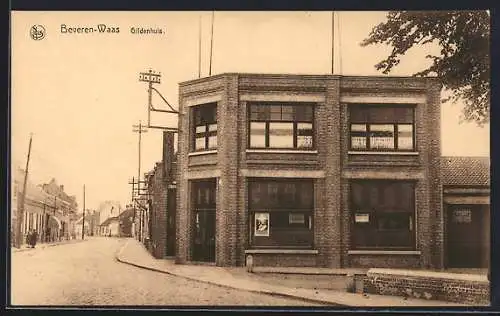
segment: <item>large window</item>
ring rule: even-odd
[[[200,105],[192,108],[193,117],[192,144],[192,150],[197,151],[201,151],[215,149],[217,148],[217,103],[209,103],[211,104]]]
[[[313,244],[313,213],[314,205],[313,182],[312,180],[275,179],[267,180],[254,179],[249,181],[249,185],[248,189],[249,195],[248,199],[251,236],[251,246],[258,247],[295,247],[310,248]]]
[[[362,105],[352,105],[350,108],[350,149],[362,151],[364,150],[377,151],[413,151],[415,148],[415,141],[414,106]]]
[[[249,148],[256,148],[285,149],[312,149],[314,146],[313,123],[314,119],[313,110],[313,105],[295,103],[289,104],[275,103],[251,104],[249,108]]]
[[[381,180],[372,180],[368,181],[353,181],[350,188],[351,196],[351,249],[381,249],[410,250],[414,248],[415,240],[415,234],[414,229],[415,225],[414,182]]]

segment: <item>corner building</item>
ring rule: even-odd
[[[440,83],[434,78],[381,77],[362,77],[327,75],[275,75],[228,73],[181,83],[179,94],[179,131],[177,165],[176,263],[207,262],[220,266],[244,266],[249,254],[256,266],[376,267],[443,268],[445,247],[441,174],[440,111]]]

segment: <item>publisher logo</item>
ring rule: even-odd
[[[30,37],[34,40],[42,40],[44,37],[45,39],[46,32],[45,28],[41,25],[33,25],[30,29]]]

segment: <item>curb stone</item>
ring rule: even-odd
[[[234,289],[242,291],[250,292],[260,294],[290,298],[306,302],[324,304],[334,306],[350,306],[346,305],[337,303],[333,303],[329,301],[318,299],[307,298],[285,293],[281,293],[272,291],[264,290],[258,290],[244,289],[237,287],[199,279],[191,277],[186,276],[181,274],[173,273],[172,272],[134,263],[122,258],[121,259],[121,254],[128,244],[129,242],[127,241],[116,254],[115,258],[118,262],[130,265],[139,268],[151,271],[165,274],[183,278],[189,280],[208,284],[224,288]]]

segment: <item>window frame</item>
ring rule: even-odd
[[[349,120],[348,126],[349,140],[349,151],[360,152],[366,151],[375,152],[414,152],[417,150],[416,135],[416,112],[417,108],[416,104],[352,104],[348,106]],[[353,117],[352,112],[357,109],[361,109],[362,108],[366,109],[368,112],[372,110],[387,108],[393,109],[398,108],[410,109],[412,113],[411,117],[412,123],[403,123],[399,122],[395,119],[391,120],[376,122],[371,122],[367,119],[360,121],[353,122],[352,117]],[[392,136],[394,148],[371,148],[371,127],[376,125],[391,125],[393,129],[393,136]],[[399,125],[412,125],[412,148],[399,148]],[[363,148],[359,148],[353,147],[353,133],[352,129],[353,125],[365,126],[364,137],[366,146]]]
[[[255,249],[277,248],[290,249],[312,249],[314,246],[314,209],[315,205],[314,194],[315,190],[314,185],[314,179],[270,178],[249,178],[247,187],[248,201],[247,205],[249,234],[248,247]],[[253,202],[252,190],[255,183],[259,183],[260,189],[264,188],[269,191],[269,185],[277,183],[282,188],[278,190],[278,194],[282,199],[278,198],[278,202],[276,205],[271,201],[264,201],[264,203]],[[256,236],[254,231],[255,213],[268,213],[269,219],[269,236]],[[284,193],[285,187],[292,183],[295,185],[294,195],[295,205],[289,204],[284,206],[281,201],[285,198],[287,193]],[[307,239],[305,242],[289,243],[280,244],[280,238],[295,234]],[[303,191],[301,189],[302,185],[310,186],[311,198],[302,198]],[[303,223],[294,222],[289,219],[291,214],[296,215],[302,214],[304,219]],[[282,226],[285,221],[289,222],[284,226]],[[272,226],[276,224],[279,220],[278,226]],[[264,196],[269,193],[265,193]]]
[[[209,141],[210,137],[218,137],[218,103],[216,102],[207,103],[191,106],[190,113],[191,111],[190,130],[190,152],[200,152],[213,150],[217,150],[218,146],[218,141],[216,147],[209,147]],[[215,120],[211,121],[204,122],[203,124],[197,125],[196,119],[199,111],[207,111],[208,108],[213,108]],[[201,133],[205,134],[203,138],[205,144],[203,148],[197,149],[196,146],[197,134],[197,127],[200,127],[204,125],[205,131]],[[210,126],[212,126],[215,124],[216,126],[215,132],[210,130]]]
[[[315,108],[315,103],[307,102],[278,102],[275,101],[271,102],[247,102],[247,149],[266,150],[287,150],[294,151],[298,150],[305,151],[311,151],[316,150],[316,139]],[[269,107],[269,113],[271,113],[270,108],[273,107],[281,107],[281,116],[283,116],[283,107],[289,107],[287,106],[296,107],[310,107],[311,111],[311,121],[293,119],[295,120],[285,119],[273,119],[269,116],[267,119],[252,119],[252,107]],[[292,123],[292,127],[293,147],[270,147],[270,123]],[[265,129],[264,133],[265,143],[264,147],[251,147],[251,123],[265,123]],[[298,147],[298,142],[299,132],[298,125],[302,123],[311,124],[312,140],[312,145],[309,147]]]
[[[384,180],[352,180],[349,185],[349,200],[350,210],[349,214],[350,222],[350,238],[349,247],[353,250],[399,250],[406,251],[415,250],[417,238],[416,231],[417,226],[416,219],[416,180]],[[405,198],[400,195],[406,189],[402,188],[394,193],[397,200],[392,201],[392,205],[388,207],[386,199],[384,195],[386,189],[391,185],[397,185],[399,184],[408,185],[411,198],[406,209],[397,203],[404,203]],[[407,229],[394,229],[380,228],[380,219],[392,215],[399,217],[408,217]],[[400,245],[387,245],[385,239],[392,234],[407,235],[408,243]],[[354,236],[360,232],[364,235],[357,238],[364,240],[369,238],[377,243],[376,245],[359,244],[356,237]],[[354,185],[359,185],[362,193],[358,193],[357,199],[362,199],[361,205],[357,205],[354,197],[355,193]],[[360,214],[369,216],[368,222],[356,222],[356,215]],[[370,196],[375,188],[377,192],[377,202],[370,201]]]

